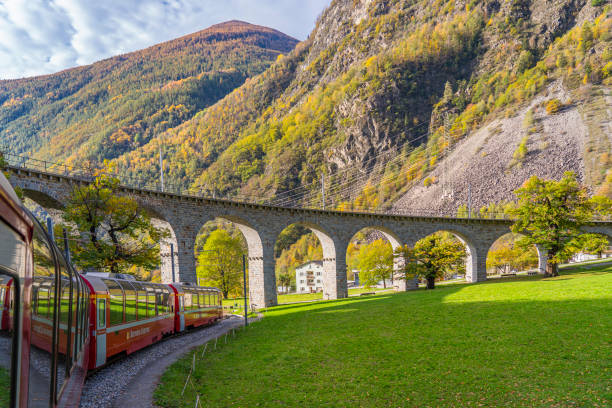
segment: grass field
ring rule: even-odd
[[[10,378],[8,370],[4,367],[0,367],[0,408],[9,407],[9,398]]]
[[[285,304],[301,302],[305,302],[323,299],[323,293],[307,293],[305,294],[284,294],[278,295],[278,302],[280,305]],[[244,303],[244,298],[238,298],[236,299],[225,299],[222,301],[223,306],[238,305],[238,309],[234,309],[236,313],[242,312]],[[370,288],[353,288],[355,289],[348,289],[349,295],[357,295],[362,293],[366,293],[384,291],[389,291],[392,289]]]
[[[522,277],[468,285],[452,285],[434,290],[280,306],[267,310],[264,319],[237,333],[235,338],[201,357],[199,348],[191,385],[180,395],[192,362],[192,352],[169,368],[155,394],[155,402],[162,407],[194,407],[197,392],[204,401],[203,406],[272,407],[314,406],[353,407],[443,406],[582,407],[610,406],[612,402],[612,267],[591,268],[564,269],[558,278]]]

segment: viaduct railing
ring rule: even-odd
[[[186,188],[178,184],[164,182],[163,189],[160,181],[156,183],[146,179],[138,178],[127,175],[104,171],[104,174],[117,178],[120,182],[122,187],[149,192],[164,193],[199,198],[285,208],[298,208],[322,210],[320,206],[293,206],[272,204],[273,199],[258,198],[236,194],[224,197],[207,194],[196,188]],[[42,172],[52,175],[61,176],[90,183],[96,174],[100,174],[100,170],[96,169],[74,166],[37,159],[13,153],[7,150],[0,150],[0,153],[4,159],[7,167],[17,170],[28,170]],[[503,212],[487,212],[484,216],[480,214],[460,214],[428,209],[411,209],[392,208],[383,210],[350,210],[345,212],[376,215],[389,215],[461,219],[506,220],[511,220],[508,214]],[[610,221],[610,217],[594,219],[593,221]],[[332,209],[327,211],[341,211]]]

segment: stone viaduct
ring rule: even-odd
[[[491,245],[499,238],[509,232],[510,221],[502,220],[412,216],[332,211],[278,207],[190,196],[126,187],[121,187],[121,193],[131,196],[156,219],[171,231],[171,241],[162,243],[162,253],[169,253],[170,242],[174,244],[177,281],[196,282],[194,247],[197,234],[206,222],[219,218],[233,222],[242,232],[248,246],[249,289],[252,305],[258,308],[277,305],[274,247],[278,235],[291,224],[300,224],[312,230],[320,240],[323,250],[324,275],[323,279],[324,297],[331,299],[347,297],[346,253],[349,242],[356,233],[367,227],[377,229],[386,236],[394,248],[406,244],[411,246],[420,239],[438,231],[449,231],[463,241],[467,248],[466,279],[471,282],[486,281],[486,257]],[[26,196],[45,208],[61,210],[74,186],[89,182],[81,178],[16,167],[8,167],[11,183],[23,189]],[[162,257],[161,273],[163,282],[172,282],[170,256]],[[612,236],[612,223],[593,223],[587,230]],[[539,251],[541,273],[545,263],[545,253]],[[402,290],[410,289],[414,282],[403,283]]]

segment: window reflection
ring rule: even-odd
[[[32,308],[30,364],[29,375],[29,407],[49,406],[50,396],[50,387],[52,367],[51,352],[52,348],[53,324],[56,294],[55,281],[55,259],[48,246],[45,234],[36,223],[34,230],[33,241],[33,250],[34,260],[33,271]]]

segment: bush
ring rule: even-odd
[[[592,6],[597,7],[601,6],[605,4],[606,0],[592,0],[591,2]]]
[[[424,180],[424,186],[427,187],[431,186],[434,182],[434,178],[428,177]]]
[[[526,70],[534,66],[535,62],[535,59],[532,53],[529,51],[524,50],[520,53],[519,58],[517,64],[517,71],[520,75],[521,74]]]
[[[534,124],[534,117],[533,110],[531,109],[529,109],[526,113],[523,120],[523,125],[526,129],[530,129]]]
[[[527,145],[529,138],[528,136],[524,136],[513,154],[513,157],[509,165],[510,168],[516,166],[521,167],[524,160],[528,152]]]
[[[546,105],[546,110],[547,114],[551,115],[556,113],[561,109],[563,105],[559,99],[555,98],[554,98],[550,100],[549,100]]]

